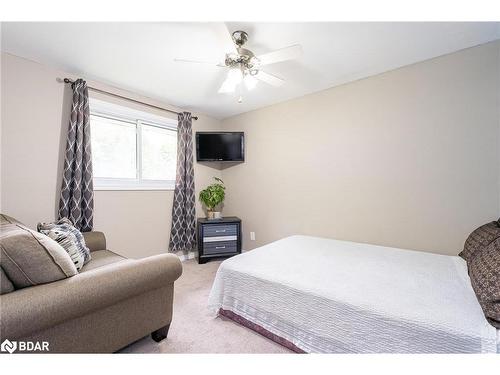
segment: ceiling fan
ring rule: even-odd
[[[233,93],[239,90],[239,97],[238,102],[242,103],[242,97],[241,90],[243,85],[249,90],[253,89],[259,81],[263,82],[272,86],[278,87],[284,84],[284,80],[274,75],[261,70],[261,67],[283,61],[295,59],[301,56],[302,52],[302,47],[298,44],[283,48],[257,56],[250,50],[243,47],[248,39],[248,34],[244,31],[239,30],[230,33],[225,24],[217,24],[217,30],[223,43],[226,52],[224,62],[218,62],[177,58],[173,60],[177,62],[208,64],[229,69],[227,76],[217,92],[222,93]]]

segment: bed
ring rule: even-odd
[[[466,263],[460,257],[435,254],[306,236],[291,236],[226,260],[220,265],[209,298],[209,308],[213,313],[223,315],[258,332],[296,352],[317,353],[497,353],[500,348],[499,332],[486,321],[469,280]]]

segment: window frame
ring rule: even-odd
[[[93,190],[95,191],[146,190],[166,190],[170,191],[175,189],[175,180],[154,180],[142,179],[142,126],[152,126],[175,132],[177,137],[177,120],[126,107],[125,106],[90,98],[90,116],[94,116],[127,123],[135,125],[136,132],[136,178],[93,177]]]

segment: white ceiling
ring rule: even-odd
[[[58,68],[85,78],[100,81],[163,101],[194,112],[202,112],[220,119],[348,82],[494,40],[500,38],[500,23],[240,23],[226,23],[231,32],[240,29],[249,33],[247,48],[258,54],[298,43],[303,46],[303,57],[298,60],[271,65],[263,69],[286,80],[286,84],[278,88],[259,83],[255,89],[244,94],[244,103],[237,103],[236,95],[218,94],[217,91],[226,74],[223,68],[198,64],[184,64],[173,62],[174,57],[223,61],[225,53],[218,31],[220,25],[211,23],[2,23],[2,50],[6,52]]]

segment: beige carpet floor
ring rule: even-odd
[[[173,319],[167,339],[159,343],[154,342],[149,335],[121,350],[122,353],[291,353],[289,350],[258,334],[251,330],[225,318],[213,317],[207,309],[208,296],[217,270],[222,261],[212,261],[205,264],[199,265],[196,260],[183,261],[183,274],[175,284],[174,307]]]

